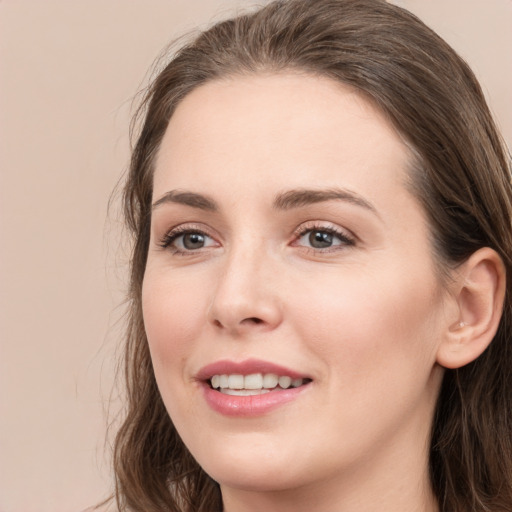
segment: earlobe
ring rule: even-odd
[[[469,259],[458,268],[455,283],[454,297],[458,308],[458,319],[448,327],[438,349],[437,356],[437,362],[443,367],[452,369],[461,367],[471,362],[480,356],[490,344],[496,333],[502,313],[506,284],[506,273],[504,265],[499,255],[493,250],[489,248],[482,248],[471,255]]]

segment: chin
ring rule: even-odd
[[[300,465],[294,457],[292,451],[288,457],[285,450],[278,450],[269,446],[264,449],[255,448],[248,450],[234,443],[229,446],[221,446],[215,453],[203,454],[197,460],[204,470],[220,485],[250,491],[281,491],[306,483],[306,473],[300,477]]]
[[[268,466],[253,467],[253,465],[242,470],[229,464],[222,466],[215,465],[208,473],[211,477],[223,487],[235,488],[251,492],[260,492],[285,491],[305,484],[307,479],[302,479],[296,474],[290,473],[289,467],[283,468],[270,468]]]

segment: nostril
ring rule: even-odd
[[[265,323],[263,319],[256,317],[247,317],[238,323],[238,326],[247,326],[264,324]],[[213,319],[213,323],[215,327],[220,328],[228,327],[228,324],[224,325],[223,322],[217,319]]]
[[[258,324],[263,323],[263,320],[259,318],[255,317],[252,317],[244,319],[242,323],[249,323]]]
[[[255,316],[248,316],[238,321],[233,318],[226,318],[224,322],[222,318],[213,318],[212,323],[216,328],[224,330],[225,329],[230,330],[247,329],[251,329],[251,327],[262,326],[267,325],[266,319]]]

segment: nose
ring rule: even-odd
[[[276,284],[276,276],[277,270],[268,257],[250,250],[241,250],[226,257],[220,269],[216,281],[216,285],[209,312],[209,320],[217,329],[238,337],[255,332],[269,331],[276,328],[282,321],[282,306]]]

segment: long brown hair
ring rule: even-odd
[[[511,511],[512,505],[512,300],[512,192],[509,160],[476,79],[466,64],[446,43],[409,12],[380,0],[284,0],[271,3],[257,11],[216,24],[179,50],[151,84],[139,111],[140,129],[124,191],[125,216],[134,240],[131,264],[130,313],[124,362],[127,391],[127,416],[115,440],[114,455],[117,506],[120,510],[146,512],[156,511],[209,512],[222,510],[219,485],[204,473],[179,438],[159,394],[152,368],[142,317],[141,290],[148,248],[153,164],[169,120],[180,101],[195,88],[209,81],[232,75],[297,69],[352,85],[383,111],[408,144],[417,161],[411,171],[411,187],[428,214],[436,256],[440,268],[450,268],[466,260],[477,249],[487,246],[499,252],[507,271],[507,291],[502,319],[494,340],[483,355],[466,367],[446,371],[435,414],[430,451],[430,478],[441,512]]]

